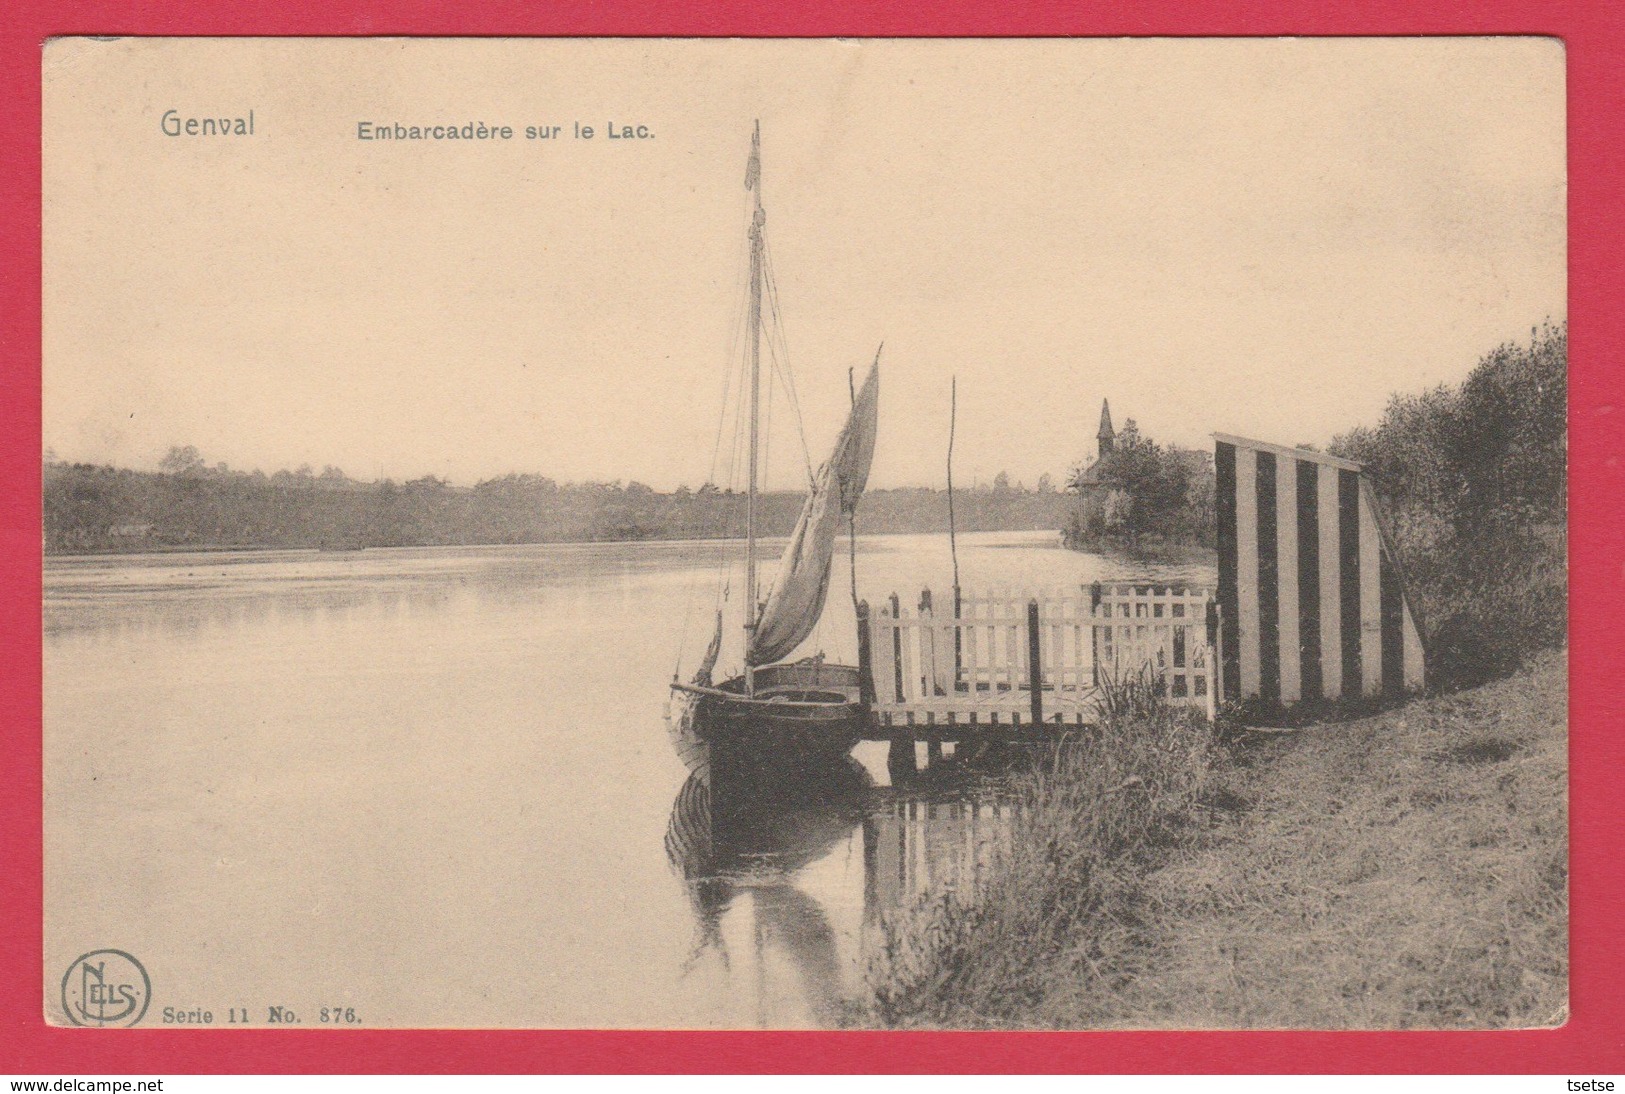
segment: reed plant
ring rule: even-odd
[[[880,1025],[991,1028],[1032,1025],[1036,1009],[1059,978],[1083,989],[1110,993],[1138,972],[1131,956],[1143,946],[1143,878],[1194,826],[1215,753],[1213,727],[1199,716],[1153,703],[1133,716],[1108,716],[1098,727],[1049,749],[1013,777],[1014,825],[1008,837],[994,846],[990,865],[972,889],[937,895],[883,917],[870,967],[875,1022]],[[1122,692],[1139,703],[1145,698],[1137,683]]]
[[[1102,667],[1098,679],[1095,702],[1102,716],[1109,722],[1124,723],[1137,719],[1152,717],[1160,712],[1167,699],[1166,679],[1148,658],[1131,664],[1116,661]]]

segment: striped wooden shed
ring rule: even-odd
[[[1399,694],[1424,686],[1423,648],[1414,608],[1407,597],[1398,559],[1385,532],[1377,500],[1358,463],[1330,455],[1214,433],[1222,694],[1225,699],[1291,704],[1299,701]]]

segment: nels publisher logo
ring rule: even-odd
[[[146,1012],[151,997],[151,984],[145,969],[133,956],[118,950],[102,949],[81,956],[69,968],[62,981],[62,1003],[69,1020],[77,1025],[92,1027],[128,1027],[138,1024]]]

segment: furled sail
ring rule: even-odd
[[[716,612],[715,629],[705,654],[691,681],[694,685],[705,687],[713,686],[712,674],[720,653],[722,640],[722,613],[720,609]]]
[[[836,443],[832,456],[820,469],[793,532],[745,657],[752,666],[770,664],[788,655],[812,632],[821,614],[828,590],[835,537],[841,528],[843,516],[854,510],[866,485],[876,438],[879,381],[877,360],[854,399],[849,418]]]

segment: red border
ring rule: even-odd
[[[715,0],[683,11],[655,0],[566,0],[539,11],[513,0],[462,10],[421,0],[253,0],[192,12],[178,0],[111,0],[71,5],[21,0],[0,15],[0,177],[8,200],[0,217],[0,355],[0,543],[0,721],[7,782],[0,800],[0,1000],[0,1072],[47,1074],[265,1072],[866,1072],[1625,1073],[1625,951],[1621,941],[1625,868],[1612,843],[1625,829],[1617,780],[1625,769],[1625,688],[1618,687],[1609,622],[1625,607],[1623,563],[1625,408],[1625,323],[1614,291],[1625,243],[1622,110],[1625,106],[1625,17],[1607,0],[1550,4],[1532,0],[1495,0],[1428,11],[1402,0],[1352,0],[1313,7],[1279,0],[1122,3],[976,0],[934,13],[907,1],[814,0],[804,7],[761,0]],[[1537,33],[1565,38],[1569,50],[1570,170],[1572,597],[1572,1021],[1556,1031],[1493,1033],[1168,1033],[1004,1034],[359,1031],[353,1032],[135,1030],[116,1034],[47,1028],[41,1020],[41,859],[39,391],[40,329],[40,42],[50,35],[76,33],[151,35],[1070,35],[1287,35]]]

